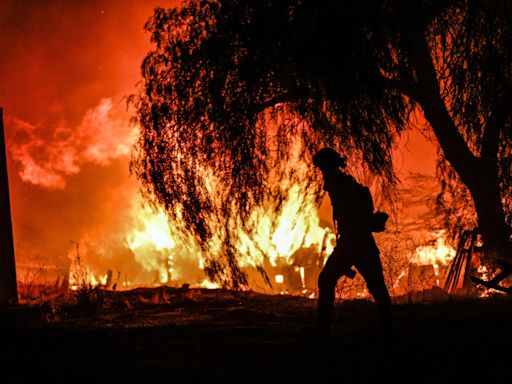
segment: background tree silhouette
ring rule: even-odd
[[[142,63],[143,86],[134,100],[142,128],[132,166],[142,183],[147,198],[164,206],[170,218],[183,220],[192,234],[207,252],[215,235],[221,240],[221,256],[205,260],[209,277],[236,286],[246,282],[239,267],[235,242],[229,231],[235,224],[250,231],[249,216],[252,207],[270,201],[280,201],[287,192],[277,182],[284,178],[310,183],[318,193],[318,181],[309,175],[280,167],[291,157],[291,145],[300,138],[303,158],[323,145],[338,147],[355,162],[364,163],[388,189],[396,183],[390,155],[398,136],[407,127],[410,113],[420,107],[440,144],[440,173],[445,193],[439,200],[446,203],[449,193],[466,187],[473,203],[489,255],[506,255],[510,233],[505,216],[510,214],[511,131],[509,106],[511,85],[510,41],[512,37],[509,23],[512,6],[505,1],[457,1],[413,0],[405,6],[399,0],[304,1],[294,0],[232,1],[188,0],[178,9],[157,9],[146,25],[155,46]]]

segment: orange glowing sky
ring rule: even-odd
[[[136,91],[140,63],[150,47],[149,38],[142,28],[155,6],[174,6],[180,1],[146,0],[30,1],[3,0],[0,4],[0,105],[4,111],[16,256],[18,265],[40,266],[45,265],[68,266],[70,242],[87,240],[103,250],[105,267],[114,260],[129,269],[134,257],[125,251],[116,233],[130,221],[125,209],[137,184],[128,174],[129,144],[133,141],[134,127],[129,125],[130,112],[126,111],[124,96]],[[434,173],[434,148],[419,134],[412,132],[405,136],[396,154],[397,168],[404,175],[410,172]]]
[[[134,188],[128,172],[129,154],[122,150],[101,162],[94,158],[94,149],[109,153],[109,141],[116,146],[128,134],[133,133],[123,97],[136,91],[140,62],[150,46],[148,35],[143,30],[143,26],[155,7],[177,4],[171,1],[89,1],[85,2],[55,1],[0,1],[0,84],[0,104],[4,110],[16,255],[18,265],[67,265],[70,243],[98,233],[98,242],[109,242],[109,228],[117,228],[126,217],[117,217],[115,210],[125,203],[125,190]],[[98,115],[101,105],[111,101],[111,109],[107,116]],[[30,163],[22,163],[18,159],[23,156],[33,161],[40,169],[34,170]],[[36,184],[26,181],[31,178],[51,181]],[[92,139],[91,135],[97,135],[99,140]]]

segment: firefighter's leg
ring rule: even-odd
[[[380,329],[384,332],[392,332],[392,308],[390,296],[384,279],[383,270],[378,249],[375,244],[370,244],[366,253],[360,257],[356,263],[356,267],[363,277],[370,293],[373,297],[377,308],[380,320]]]
[[[335,288],[338,280],[343,273],[352,266],[351,259],[347,253],[341,247],[337,246],[327,261],[318,278],[319,295],[318,300],[318,325],[321,327],[329,328],[332,320],[333,307],[335,298]]]

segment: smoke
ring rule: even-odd
[[[121,109],[120,104],[113,104],[112,98],[102,98],[95,107],[87,110],[80,124],[76,127],[71,127],[61,124],[50,132],[44,126],[44,122],[33,124],[15,118],[12,125],[14,132],[10,139],[8,144],[12,159],[20,163],[19,175],[23,181],[49,189],[64,189],[66,185],[66,177],[78,174],[85,163],[91,163],[106,166],[113,160],[128,155],[137,135],[137,127],[129,125],[129,115],[126,109]]]

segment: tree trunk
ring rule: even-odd
[[[484,249],[486,256],[495,259],[511,262],[510,229],[505,220],[505,216],[500,192],[499,181],[496,166],[496,164],[488,166],[482,166],[474,170],[474,180],[468,187],[474,202],[478,220],[479,229],[482,236]]]
[[[418,102],[422,108],[426,118],[432,128],[446,159],[458,174],[461,180],[468,188],[474,201],[479,227],[486,252],[486,257],[501,259],[511,263],[512,259],[510,240],[510,229],[506,222],[500,191],[497,164],[498,139],[502,121],[504,116],[502,108],[498,110],[489,123],[483,138],[483,157],[478,157],[473,154],[459,131],[452,118],[441,95],[441,91],[427,43],[423,34],[416,29],[416,33],[411,33],[411,38],[414,43],[409,49],[419,76],[409,96]]]
[[[489,162],[472,155],[467,147],[462,150],[459,140],[453,140],[454,137],[458,139],[458,132],[440,98],[437,100],[427,97],[420,97],[420,103],[427,119],[432,127],[437,139],[446,158],[469,190],[474,202],[480,231],[482,235],[486,257],[502,259],[512,263],[512,257],[509,240],[510,230],[506,222],[500,190],[496,160]]]

